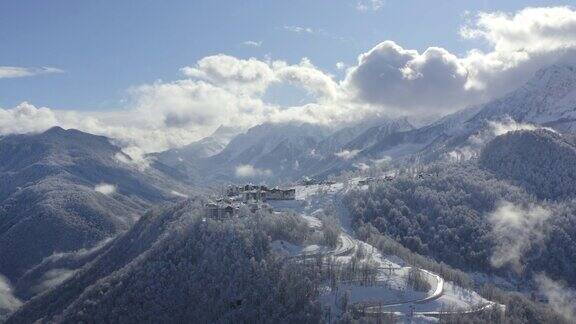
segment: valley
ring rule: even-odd
[[[317,230],[321,230],[322,222],[313,216],[322,212],[326,208],[341,206],[334,209],[338,220],[342,224],[337,246],[332,250],[318,246],[299,247],[283,242],[272,242],[273,246],[281,253],[297,259],[304,264],[318,258],[331,266],[345,268],[354,262],[355,273],[348,279],[324,287],[321,291],[320,299],[324,308],[328,310],[328,316],[336,320],[349,309],[357,316],[363,317],[384,318],[388,316],[407,319],[414,318],[424,321],[452,313],[469,313],[485,311],[490,308],[497,308],[502,306],[483,298],[473,291],[459,287],[451,282],[447,282],[440,276],[429,271],[413,267],[396,256],[382,254],[373,246],[352,237],[350,225],[351,220],[348,211],[342,207],[340,200],[346,191],[361,187],[359,183],[364,178],[355,178],[343,183],[296,186],[297,200],[292,203],[294,211],[304,217],[310,227]],[[409,282],[410,272],[418,271],[428,284],[425,291],[413,289]]]
[[[182,322],[195,317],[201,322],[254,322],[353,323],[357,322],[480,323],[569,323],[576,277],[576,187],[576,142],[570,120],[575,107],[576,73],[571,65],[554,65],[540,71],[522,87],[484,105],[472,106],[416,128],[407,118],[380,117],[337,128],[299,122],[264,123],[245,130],[220,127],[206,138],[166,151],[139,155],[119,145],[115,139],[57,126],[41,132],[0,137],[0,293],[0,320],[8,323],[49,322]]]

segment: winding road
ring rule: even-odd
[[[401,300],[397,300],[386,303],[381,301],[390,300],[389,295],[381,297],[379,302],[370,297],[365,300],[353,302],[351,306],[354,311],[365,316],[379,316],[385,314],[393,314],[401,316],[416,315],[437,317],[448,314],[469,314],[482,311],[499,305],[490,301],[467,306],[469,308],[458,311],[445,311],[442,306],[443,302],[439,301],[445,293],[446,283],[441,276],[430,271],[418,268],[427,276],[433,288],[423,297],[411,298],[407,296]],[[309,193],[301,196],[311,203],[308,209],[316,208],[321,209],[327,206],[327,198],[331,204],[336,207],[337,213],[343,227],[336,247],[329,251],[323,251],[312,253],[305,253],[294,256],[294,258],[304,259],[322,257],[331,257],[337,259],[346,260],[346,257],[353,255],[361,243],[377,252],[373,246],[353,238],[349,233],[351,232],[349,217],[339,198],[340,194],[324,190],[321,198]],[[378,252],[377,256],[371,258],[381,264],[378,268],[379,276],[384,277],[389,276],[392,270],[408,271],[411,267],[397,265],[389,261]],[[308,221],[310,227],[319,230],[321,226],[321,221],[302,210],[300,214]],[[453,299],[455,295],[453,294],[446,298],[447,301]]]

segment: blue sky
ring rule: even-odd
[[[358,56],[384,40],[393,40],[403,47],[422,51],[431,46],[440,46],[456,54],[463,54],[472,47],[483,48],[485,44],[460,38],[458,31],[467,18],[466,13],[502,11],[513,12],[526,7],[569,5],[572,1],[459,1],[455,0],[423,1],[386,0],[378,10],[359,11],[357,0],[223,1],[162,1],[140,0],[96,1],[58,0],[53,1],[20,0],[0,2],[0,66],[33,67],[51,67],[62,69],[64,73],[49,73],[29,77],[0,79],[0,107],[12,107],[23,101],[56,109],[93,110],[107,111],[123,107],[128,88],[160,79],[167,81],[182,78],[179,69],[193,64],[202,57],[222,53],[241,58],[255,57],[261,59],[268,57],[294,63],[307,56],[320,70],[342,77],[343,72],[336,69],[335,64],[340,61],[354,65]],[[261,46],[245,45],[246,41],[258,42]]]

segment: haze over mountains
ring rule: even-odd
[[[0,310],[0,323],[299,323],[576,324],[576,6],[569,0],[459,1],[314,0],[300,1],[137,1],[37,1],[0,1]]]
[[[569,64],[556,64],[537,72],[533,78],[519,89],[486,104],[467,108],[420,128],[413,127],[406,119],[379,119],[366,121],[334,132],[322,126],[298,123],[265,124],[256,126],[230,140],[229,143],[217,134],[195,143],[188,148],[170,150],[157,155],[159,161],[188,174],[204,174],[206,178],[214,180],[247,180],[277,182],[298,180],[304,176],[324,178],[331,174],[371,166],[387,158],[394,160],[427,161],[455,158],[464,159],[477,156],[482,145],[505,131],[526,128],[551,127],[560,131],[570,131],[574,126],[576,110],[576,68]],[[237,172],[241,166],[250,166],[245,172]]]
[[[307,241],[296,234],[306,231],[296,216],[279,216],[273,213],[232,222],[204,221],[201,211],[207,195],[224,184],[253,182],[283,185],[309,177],[324,179],[350,171],[364,173],[387,165],[399,175],[391,183],[371,185],[369,189],[347,192],[347,207],[351,212],[351,222],[365,233],[370,225],[389,239],[407,246],[410,251],[440,260],[460,270],[484,272],[530,288],[538,271],[574,287],[574,264],[576,231],[575,209],[576,149],[572,133],[576,119],[576,67],[560,63],[540,71],[526,85],[496,100],[451,114],[423,127],[415,127],[406,119],[380,118],[337,130],[306,123],[265,123],[242,132],[224,126],[209,137],[182,147],[133,159],[108,138],[56,127],[41,133],[6,136],[0,139],[0,273],[11,283],[9,296],[26,303],[7,321],[13,323],[40,321],[50,322],[159,320],[182,320],[196,316],[206,321],[255,320],[263,316],[276,316],[276,320],[318,321],[320,312],[317,304],[319,276],[303,271],[297,279],[289,274],[297,269],[278,259],[270,247],[271,239]],[[532,230],[516,248],[520,256],[513,257],[500,253],[505,238],[499,226],[521,232],[514,222],[504,223],[497,221],[499,213],[511,210],[517,214],[537,215],[520,227]],[[182,305],[208,300],[215,306],[210,310],[188,309]],[[412,167],[421,170],[419,174],[401,173]],[[176,205],[169,204],[189,196],[194,198]],[[216,261],[225,253],[224,265]],[[533,305],[523,299],[521,305]]]

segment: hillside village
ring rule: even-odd
[[[207,217],[218,219],[225,219],[239,214],[240,208],[247,207],[253,213],[258,210],[265,209],[272,210],[272,208],[266,201],[291,200],[295,200],[296,192],[295,188],[282,189],[277,187],[271,188],[264,185],[259,185],[247,184],[242,186],[234,185],[229,185],[222,196],[216,198],[205,204],[205,209]]]

